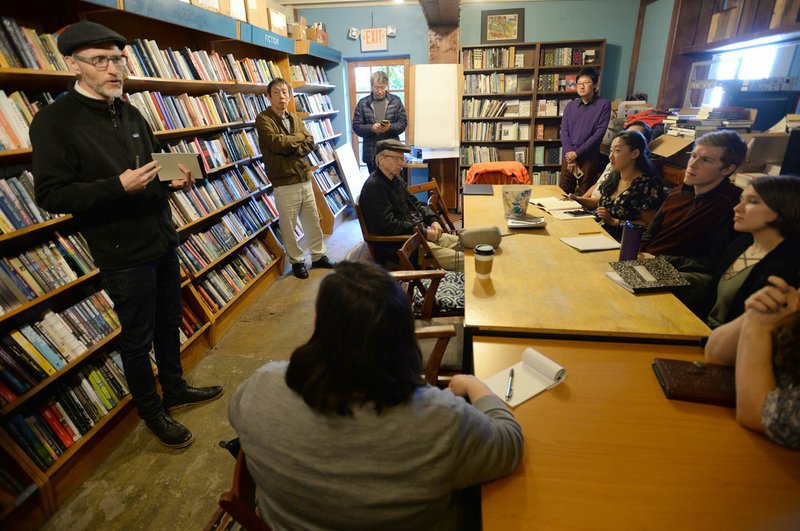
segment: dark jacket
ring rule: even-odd
[[[769,284],[768,277],[774,275],[781,277],[789,284],[793,286],[800,284],[800,238],[786,239],[757,263],[755,264],[729,306],[724,322],[729,322],[744,313],[744,304],[746,299],[755,292]],[[724,255],[715,273],[710,286],[707,301],[706,316],[716,301],[718,284],[723,274],[728,268],[753,242],[753,237],[749,234],[743,234],[732,243]]]
[[[402,101],[395,95],[387,93],[386,97],[387,103],[385,119],[391,122],[390,128],[386,133],[377,134],[372,131],[372,125],[376,123],[372,104],[373,98],[371,94],[361,99],[357,104],[354,114],[352,125],[354,132],[363,139],[362,152],[362,159],[365,164],[374,164],[376,143],[380,140],[391,139],[399,140],[399,135],[403,133],[407,126],[407,117]]]
[[[302,120],[296,114],[288,113],[292,126],[292,132],[287,131],[281,120],[271,107],[257,116],[256,123],[259,145],[270,179],[274,186],[284,186],[304,182],[310,179],[311,166],[305,156],[314,149],[315,143]]]
[[[399,176],[390,180],[378,169],[372,173],[363,186],[358,202],[368,230],[372,233],[385,236],[392,235],[412,235],[415,226],[421,223],[428,226],[438,219],[432,210],[408,191],[406,182]],[[395,252],[398,246],[392,243],[375,245],[379,262],[383,263],[387,260],[394,260]]]
[[[157,179],[148,184],[144,191],[132,194],[125,191],[118,176],[127,170],[136,168],[137,158],[141,166],[152,160],[151,153],[160,151],[160,146],[142,115],[131,105],[117,98],[111,103],[86,97],[76,92],[73,82],[65,95],[36,114],[29,131],[33,148],[33,168],[36,200],[41,207],[53,213],[71,213],[88,243],[96,265],[101,268],[113,269],[131,267],[157,259],[179,242],[168,204],[169,189]]]

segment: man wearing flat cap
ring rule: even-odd
[[[187,170],[185,179],[162,183],[155,179],[160,169],[150,154],[162,150],[142,115],[131,105],[121,100],[126,59],[122,52],[126,39],[106,26],[83,20],[66,28],[58,38],[58,47],[70,69],[77,75],[65,95],[36,114],[30,128],[36,200],[42,208],[54,213],[71,213],[87,241],[105,288],[112,300],[121,324],[118,347],[121,353],[126,380],[141,417],[150,431],[165,445],[178,448],[187,446],[194,440],[191,432],[168,415],[168,411],[217,398],[224,392],[221,387],[190,388],[183,378],[180,359],[179,326],[182,311],[179,265],[176,250],[179,241],[168,206],[169,192],[191,184],[192,178]],[[164,398],[159,397],[149,357],[150,348],[154,351]]]
[[[444,232],[433,211],[408,191],[406,182],[400,175],[404,162],[404,153],[410,152],[410,148],[395,139],[377,141],[375,150],[376,154],[375,160],[377,167],[364,184],[359,199],[359,204],[367,227],[370,232],[380,235],[412,235],[416,226],[421,226],[434,256],[443,268],[450,271],[460,270],[463,265],[463,254],[459,249],[459,237]],[[377,260],[383,264],[396,261],[396,246],[390,245],[377,245]]]

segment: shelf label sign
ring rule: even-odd
[[[387,39],[386,28],[370,28],[360,30],[361,44],[361,52],[384,51],[388,51],[388,46]]]

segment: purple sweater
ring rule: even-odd
[[[599,153],[599,148],[609,122],[611,109],[609,101],[597,95],[589,104],[583,104],[581,98],[577,98],[568,104],[564,111],[561,126],[561,139],[564,155],[569,152],[575,151],[580,159],[595,156]]]

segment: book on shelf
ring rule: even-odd
[[[566,369],[536,350],[529,347],[524,350],[521,356],[521,361],[487,378],[485,382],[488,387],[511,407],[516,407],[544,391],[552,388],[564,381],[567,375]]]
[[[735,371],[733,366],[727,366],[708,364],[701,361],[692,361],[657,358],[653,362],[652,367],[659,383],[666,397],[670,399],[705,403],[735,408],[736,400]]]

